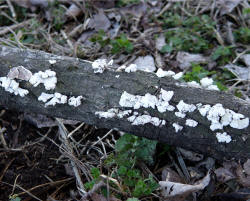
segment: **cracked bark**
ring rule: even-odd
[[[221,130],[213,131],[209,129],[210,122],[206,118],[201,116],[197,110],[192,113],[188,113],[185,119],[190,118],[199,122],[198,126],[194,128],[185,126],[182,131],[176,133],[171,124],[175,122],[181,125],[185,125],[185,120],[175,116],[173,112],[160,113],[156,110],[152,109],[139,109],[140,114],[146,111],[151,115],[167,121],[166,126],[158,127],[148,124],[141,126],[134,126],[125,119],[112,118],[114,119],[99,119],[95,114],[96,111],[106,111],[111,108],[120,108],[119,101],[121,94],[125,91],[132,94],[139,95],[143,95],[147,93],[158,94],[156,87],[174,91],[174,95],[171,101],[171,105],[176,105],[181,100],[190,104],[195,104],[200,103],[213,105],[220,102],[225,107],[250,117],[250,104],[227,93],[187,87],[175,85],[177,82],[171,78],[159,78],[151,73],[140,72],[132,73],[106,71],[102,74],[94,74],[91,64],[79,59],[68,57],[54,55],[39,51],[25,50],[0,46],[0,77],[6,76],[10,68],[21,65],[35,73],[41,70],[51,69],[57,73],[58,82],[55,91],[70,96],[75,96],[82,95],[85,99],[81,106],[75,108],[67,105],[57,105],[54,107],[44,107],[44,103],[38,101],[37,98],[42,92],[53,93],[52,91],[45,91],[43,84],[33,88],[28,82],[20,82],[21,87],[30,90],[29,94],[23,98],[9,93],[0,88],[0,104],[6,108],[22,111],[38,113],[61,118],[78,120],[102,128],[116,128],[123,131],[163,142],[171,145],[178,146],[218,158],[218,159],[229,158],[245,159],[250,157],[250,126],[244,129],[234,129],[230,127],[225,127],[223,132],[227,132],[233,138],[232,142],[228,144],[222,143],[218,143],[216,137],[216,132],[222,132]],[[52,65],[48,61],[52,59],[56,59],[56,64]],[[120,74],[119,78],[114,77]]]

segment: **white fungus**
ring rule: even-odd
[[[119,113],[117,115],[118,118],[122,118],[132,113],[132,110],[127,110],[123,111],[119,111]]]
[[[216,86],[218,85],[211,85],[207,87],[207,89],[212,90],[220,91],[220,89]]]
[[[123,65],[119,67],[116,69],[116,72],[121,72],[126,69],[126,65]]]
[[[232,113],[231,110],[227,109],[225,109],[225,113],[221,118],[221,123],[223,126],[227,126],[231,123],[233,115],[232,117]]]
[[[53,94],[49,94],[42,92],[42,93],[38,98],[39,101],[46,102],[45,107],[50,106],[50,105],[55,106],[57,104],[63,104],[67,103],[67,96],[65,95],[63,95],[57,92]]]
[[[183,72],[180,72],[172,76],[175,80],[179,80],[183,75]]]
[[[168,70],[170,71],[165,71],[160,68],[159,68],[156,73],[157,76],[161,78],[164,77],[168,77],[176,75],[175,74],[175,72]]]
[[[175,129],[176,134],[177,132],[182,130],[183,128],[183,126],[178,125],[180,124],[174,123],[172,125]]]
[[[158,111],[162,113],[168,111],[166,110],[171,111],[172,111],[176,108],[174,106],[170,105],[169,106],[169,102],[172,98],[174,94],[174,92],[172,91],[167,91],[163,89],[161,89],[159,97],[159,99],[158,99],[156,104]]]
[[[177,106],[177,108],[179,111],[184,113],[189,112],[193,112],[196,108],[196,106],[192,104],[188,104],[186,103],[182,100],[180,100]]]
[[[133,115],[129,117],[126,119],[130,122],[132,122],[136,119],[136,115]]]
[[[202,103],[200,107],[198,106],[197,105],[198,109],[198,110],[202,116],[206,116],[208,111],[210,110],[211,106],[209,105],[203,105],[202,107]]]
[[[77,107],[81,105],[81,100],[84,98],[82,96],[74,97],[74,96],[70,98],[69,97],[68,104],[71,106]]]
[[[213,79],[211,78],[206,77],[204,78],[203,78],[200,80],[201,86],[205,88],[213,84]]]
[[[216,135],[216,139],[217,137],[218,142],[225,143],[223,142],[227,143],[230,143],[231,141],[232,140],[230,135],[229,135],[225,132],[221,133],[217,132]]]
[[[149,115],[143,114],[145,115],[139,115],[138,117],[138,112],[134,112],[132,116],[131,114],[133,110],[129,110],[121,111],[120,110],[115,108],[112,108],[106,111],[101,111],[95,112],[95,115],[99,116],[99,118],[115,118],[113,117],[123,118],[126,116],[128,116],[130,117],[127,117],[127,120],[133,124],[131,125],[143,125],[149,123],[154,125],[155,126],[161,126],[166,124],[166,122],[165,120],[161,120],[157,117],[152,117]]]
[[[120,111],[120,110],[116,108],[112,108],[106,111],[101,111],[95,112],[95,115],[98,115],[100,119],[101,118],[113,118],[117,116],[118,118],[122,118],[131,114],[132,112],[132,110],[130,110]]]
[[[137,70],[137,65],[135,64],[131,64],[127,67],[125,67],[125,72],[129,73],[132,72],[136,72]]]
[[[233,128],[239,129],[243,129],[249,126],[249,118],[245,118],[245,116],[241,114],[237,113],[236,113],[233,111],[229,110],[229,111],[232,115],[232,121],[230,122],[230,126]]]
[[[108,63],[107,65],[110,66],[112,66],[114,62],[114,60],[112,58]]]
[[[168,102],[171,100],[174,94],[174,92],[172,91],[167,91],[161,88],[160,95],[160,99],[161,99]]]
[[[49,63],[52,65],[56,63],[58,61],[54,60],[49,60]]]
[[[204,77],[206,78],[202,78],[200,81],[202,87],[207,89],[210,90],[214,90],[219,91],[219,87],[218,89],[217,85],[213,85],[213,81],[214,82],[212,78]]]
[[[118,109],[112,108],[107,111],[106,112],[102,111],[95,112],[95,115],[98,115],[100,119],[101,118],[111,118],[115,117],[118,112]]]
[[[185,118],[186,114],[181,112],[175,112],[175,115],[180,118]]]
[[[138,100],[138,98],[134,95],[130,94],[125,91],[124,91],[121,96],[120,99],[119,104],[121,105],[119,106],[126,107],[134,107],[134,106]]]
[[[137,116],[137,117],[133,115],[134,116],[132,116],[126,119],[132,123],[132,125],[144,125],[148,123],[153,124],[155,126],[165,125],[165,120],[160,120],[160,119],[156,117],[152,117],[149,115],[145,115]]]
[[[225,109],[222,105],[223,104],[216,104],[213,106],[207,105],[203,105],[200,103],[201,104],[197,104],[198,109],[201,115],[206,117],[211,123],[210,128],[213,131],[219,129],[223,129],[224,126],[228,126],[229,125],[233,128],[239,129],[243,129],[249,126],[249,118],[244,118],[246,117],[242,114],[237,113],[229,109]]]
[[[161,89],[160,94],[158,99],[156,96],[155,96],[148,93],[143,96],[135,95],[130,94],[125,91],[122,94],[119,102],[120,106],[125,107],[131,107],[135,109],[139,109],[141,107],[148,108],[152,107],[151,108],[155,109],[156,106],[158,110],[158,111],[162,113],[167,111],[172,111],[176,108],[173,107],[175,106],[169,105],[169,102],[173,96],[174,92],[172,91],[167,91],[163,89]]]
[[[157,97],[148,93],[147,93],[143,96],[142,96],[139,98],[137,99],[139,100],[134,107],[135,109],[139,109],[141,107],[148,108],[150,107],[154,109],[158,101],[158,99],[156,98]]]
[[[0,77],[0,86],[4,88],[5,90],[6,91],[14,94],[23,97],[29,93],[29,91],[25,89],[23,89],[19,87],[19,83],[14,80],[11,79],[6,77]]]
[[[196,127],[198,125],[198,121],[197,123],[196,121],[191,119],[187,119],[185,125],[192,127]]]
[[[46,70],[45,72],[40,71],[37,73],[33,74],[29,81],[34,87],[36,87],[41,83],[43,83],[45,87],[46,91],[47,90],[55,89],[57,81],[56,74],[56,72],[50,70]]]
[[[42,92],[42,94],[38,97],[38,101],[41,101],[45,103],[46,102],[50,99],[54,97],[54,94],[49,94]]]
[[[176,107],[178,107],[176,108],[180,111],[176,112],[175,111],[175,115],[180,118],[184,118],[185,117],[187,112],[193,112],[196,108],[196,106],[192,104],[188,104],[186,103],[182,100],[180,100]]]
[[[190,87],[201,88],[201,86],[198,82],[194,81],[190,81],[192,82],[187,82],[187,85]]]
[[[107,60],[105,59],[99,59],[95,60],[92,64],[92,68],[94,69],[94,73],[103,73],[105,69],[106,69],[112,66],[113,64],[113,60],[112,60],[107,63]]]

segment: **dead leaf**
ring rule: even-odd
[[[18,6],[26,8],[30,8],[31,5],[29,0],[12,0],[12,2],[16,3]]]
[[[114,8],[115,6],[115,1],[113,0],[110,0],[106,1],[92,1],[91,3],[97,7],[99,8],[106,9]]]
[[[48,1],[49,0],[30,0],[31,5],[36,7],[47,8],[49,4]]]
[[[175,198],[179,197],[181,201],[182,200],[183,200],[191,193],[196,192],[200,190],[202,190],[209,184],[210,180],[210,170],[207,175],[201,180],[197,182],[197,184],[192,185],[188,184],[178,183],[167,181],[160,181],[159,184],[160,185],[162,189],[162,193],[164,197],[169,198]]]
[[[236,192],[228,193],[226,193],[217,194],[211,198],[214,200],[231,201],[249,201],[250,197],[250,189],[240,189]]]
[[[244,187],[245,187],[249,188],[250,186],[250,175],[246,174],[242,167],[240,166],[242,165],[238,165],[237,169],[236,170],[236,174],[238,178],[238,182]]]
[[[84,31],[81,35],[78,40],[78,42],[82,42],[83,43],[87,40],[93,35],[95,31],[94,30],[90,31],[92,30],[88,31]]]
[[[185,182],[183,180],[175,171],[168,167],[165,167],[162,172],[162,176],[161,177],[162,181],[169,181],[174,182],[181,183]]]
[[[98,14],[94,15],[92,19],[90,19],[88,26],[88,28],[93,28],[97,31],[102,30],[107,31],[108,29],[111,25],[110,21],[109,20],[104,13],[102,9],[100,9]]]
[[[118,33],[120,29],[121,25],[121,24],[117,22],[112,25],[113,28],[109,30],[108,34],[110,37],[110,39],[115,39],[113,38],[117,37]]]
[[[238,4],[243,0],[218,0],[218,5],[220,8],[220,14],[223,15],[227,14],[232,12],[235,7],[239,5]]]
[[[13,79],[18,79],[26,81],[29,81],[30,77],[31,79],[32,73],[32,72],[22,66],[17,66],[19,67],[15,67],[11,68],[7,76],[8,78]]]
[[[231,171],[230,170],[223,167],[221,167],[219,168],[214,171],[216,175],[217,180],[222,183],[224,183],[232,179],[235,179],[236,177],[236,175]]]
[[[155,61],[158,68],[163,68],[164,66],[163,57],[162,59],[161,53],[160,55],[157,51],[155,54]]]
[[[156,45],[156,49],[160,51],[161,51],[161,50],[166,44],[165,40],[165,36],[162,34],[158,37],[157,38],[155,44]]]
[[[191,161],[200,161],[205,157],[201,154],[199,154],[192,151],[187,150],[180,148],[179,149],[179,150],[184,158]]]
[[[250,68],[242,67],[232,64],[228,64],[223,67],[224,68],[225,68],[229,70],[231,72],[237,77],[242,80],[249,80],[250,78]]]
[[[150,55],[148,55],[144,57],[142,56],[138,57],[134,62],[137,66],[137,69],[143,71],[150,72],[154,72],[156,69],[154,62],[154,58]]]
[[[248,159],[243,165],[245,173],[249,175],[250,177],[250,159]]]
[[[213,158],[209,157],[207,158],[196,165],[197,169],[198,168],[205,166],[206,169],[209,170],[213,168],[214,168],[215,162],[215,160]]]
[[[139,17],[143,15],[147,10],[147,5],[144,1],[142,2],[141,2],[137,4],[132,4],[125,7],[120,8],[120,12],[125,16],[128,14],[130,14],[134,16]]]
[[[246,66],[250,67],[250,54],[246,54],[242,56],[241,57],[241,58],[246,65]]]
[[[177,53],[176,59],[179,64],[179,66],[182,70],[190,67],[192,63],[197,63],[195,64],[204,63],[208,62],[208,59],[202,55],[200,54],[191,54],[187,52],[183,52],[181,51]]]
[[[217,180],[223,183],[224,183],[232,179],[235,179],[237,177],[236,172],[236,171],[238,164],[236,162],[232,161],[226,161],[228,162],[223,162],[223,167],[221,167],[217,169],[214,171],[216,175]]]
[[[65,14],[67,16],[71,18],[75,18],[81,14],[82,13],[82,9],[80,8],[75,4],[71,4],[69,8],[67,10]]]
[[[197,168],[195,167],[189,167],[187,168],[191,178],[193,179],[197,179],[196,180],[201,178],[204,177],[204,173]]]

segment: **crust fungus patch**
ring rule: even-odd
[[[95,112],[95,115],[99,116],[99,118],[116,118],[114,117],[122,118],[126,117],[129,122],[131,122],[132,125],[144,125],[148,123],[152,124],[155,126],[161,126],[166,124],[166,122],[165,120],[161,120],[157,117],[153,117],[149,115],[145,114],[141,115],[140,116],[138,112],[134,112],[132,115],[132,110],[126,110],[122,111],[116,108],[112,108],[106,111],[101,111]]]
[[[175,129],[175,131],[176,133],[182,130],[183,128],[183,126],[182,126],[177,123],[173,123],[172,125]]]
[[[229,109],[226,109],[222,106],[223,105],[218,103],[213,106],[207,105],[197,104],[198,109],[201,115],[206,117],[209,121],[211,121],[210,129],[213,131],[219,129],[223,129],[224,126],[231,126],[232,128],[239,129],[243,129],[248,127],[249,125],[249,118],[244,116],[243,114],[237,113]]]
[[[68,104],[71,106],[77,107],[81,105],[81,100],[84,98],[82,96],[74,97],[74,96],[70,98],[69,97]]]
[[[57,104],[63,104],[67,103],[67,96],[56,92],[57,93],[52,94],[48,94],[43,92],[42,93],[38,98],[38,100],[43,102],[46,103],[45,106],[46,107],[51,105],[54,106]]]
[[[161,89],[159,96],[160,97],[157,97],[148,93],[143,96],[136,95],[130,94],[125,91],[122,94],[119,102],[120,106],[125,107],[130,107],[136,109],[138,109],[142,107],[146,108],[150,108],[150,107],[154,109],[157,108],[159,112],[163,113],[164,112],[168,111],[172,111],[175,109],[174,106],[170,105],[169,102],[172,98],[174,94],[174,92],[172,91],[167,91],[163,89]]]
[[[40,83],[44,84],[46,90],[50,90],[55,89],[57,81],[56,74],[56,72],[52,71],[49,69],[44,72],[40,71],[37,73],[33,74],[29,81],[34,87],[37,87]]]
[[[218,142],[225,143],[230,143],[231,141],[232,140],[230,135],[229,135],[225,132],[221,133],[217,132],[216,135],[216,139],[217,137]]]
[[[23,97],[29,93],[29,91],[25,89],[23,89],[19,87],[19,83],[14,80],[7,77],[0,77],[0,86],[4,88],[5,90],[6,91],[14,94]]]
[[[94,73],[103,73],[105,69],[107,69],[111,67],[112,67],[113,63],[113,60],[110,60],[108,63],[106,59],[98,59],[96,60],[92,63],[92,68],[94,69]]]

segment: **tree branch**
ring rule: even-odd
[[[5,91],[0,86],[0,105],[10,109],[44,114],[50,116],[72,119],[81,121],[104,128],[116,128],[123,131],[163,142],[172,145],[178,146],[218,158],[250,158],[250,126],[243,129],[237,129],[227,126],[222,130],[211,131],[209,127],[211,123],[197,111],[188,113],[185,119],[178,118],[174,113],[169,111],[160,114],[156,109],[148,108],[141,108],[136,111],[143,115],[146,112],[152,116],[166,121],[166,125],[162,126],[155,126],[151,124],[139,125],[133,125],[125,118],[120,118],[116,117],[107,119],[98,117],[95,113],[98,111],[106,111],[111,108],[115,108],[123,110],[132,108],[124,108],[119,105],[119,101],[123,92],[125,91],[131,94],[144,96],[147,92],[153,95],[158,95],[160,88],[169,91],[174,91],[174,95],[170,102],[171,105],[176,106],[181,99],[186,103],[195,105],[199,103],[213,105],[220,103],[226,108],[242,114],[246,117],[250,117],[250,104],[227,93],[183,86],[177,84],[178,82],[171,78],[158,78],[155,74],[143,72],[129,73],[106,70],[101,74],[94,74],[91,63],[75,58],[54,55],[39,51],[25,50],[0,46],[0,77],[7,75],[10,68],[22,65],[33,73],[50,69],[56,72],[58,81],[55,90],[50,92],[46,91],[42,85],[35,87],[24,81],[20,82],[21,87],[29,90],[29,94],[24,97],[16,96]],[[43,102],[38,102],[38,97],[42,92],[51,93],[55,91],[70,96],[83,96],[84,100],[79,107],[74,107],[67,105],[58,105],[45,107]],[[218,143],[216,136],[216,132],[227,132],[232,138],[231,143]],[[198,127],[191,127],[185,126],[185,121],[188,117],[198,122]],[[183,130],[176,133],[172,123],[177,123],[183,126]],[[55,64],[50,64],[48,60],[56,60]]]

